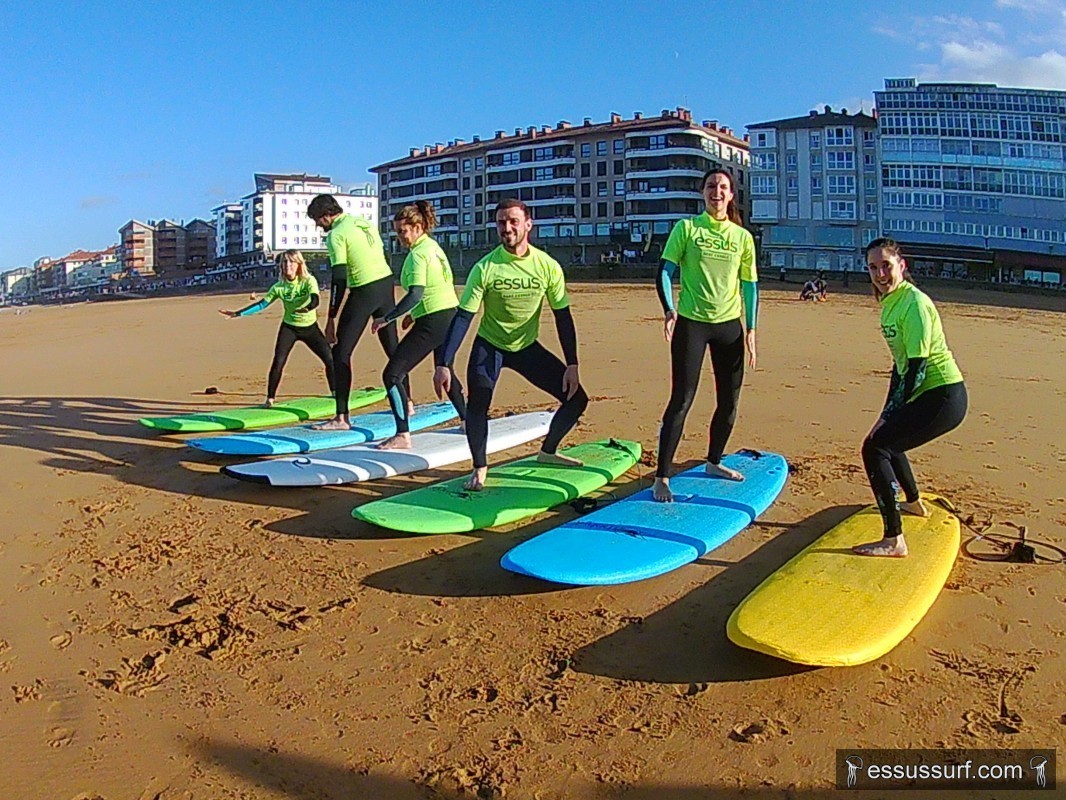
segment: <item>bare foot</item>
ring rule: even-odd
[[[487,466],[480,468],[475,468],[468,479],[464,484],[464,489],[471,491],[481,491],[484,487],[487,476]]]
[[[272,408],[276,401],[272,398],[267,398],[263,404],[262,403],[262,408]]]
[[[921,499],[919,499],[913,503],[904,501],[899,502],[900,511],[919,517],[929,517],[929,511],[923,503]]]
[[[336,418],[313,425],[313,429],[318,430],[349,430],[351,427],[349,420],[345,417],[334,417]]]
[[[409,433],[397,433],[397,434],[383,441],[377,445],[377,449],[385,450],[410,449],[412,446],[411,438]]]
[[[707,461],[705,469],[707,475],[711,476],[724,478],[730,480],[739,482],[744,480],[744,476],[738,472],[721,464],[713,464]]]
[[[407,406],[407,411],[408,419],[412,418],[415,414],[415,405],[410,401]]]
[[[653,494],[653,499],[657,502],[663,502],[670,503],[674,501],[674,497],[669,485],[669,479],[656,477],[652,488]]]
[[[903,534],[896,537],[886,537],[879,541],[855,546],[851,549],[858,555],[903,558],[909,553]]]
[[[584,466],[583,462],[578,459],[567,456],[557,453],[547,453],[542,450],[537,454],[537,461],[540,463],[563,466],[580,467]]]

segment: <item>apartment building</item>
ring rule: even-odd
[[[883,91],[874,92],[878,118],[882,231],[903,243],[916,272],[941,276],[1052,284],[1060,284],[1066,261],[1066,91],[1036,90],[975,83],[918,83],[914,78],[886,79]]]
[[[846,109],[835,111],[827,106],[821,111],[812,111],[807,115],[747,125],[752,159],[750,185],[753,224],[759,227],[764,266],[797,270],[862,270],[862,248],[879,233],[879,172],[876,143],[876,118],[863,112],[848,113]]]
[[[226,203],[212,209],[215,232],[215,260],[220,261],[227,258],[240,255],[243,251],[243,240],[242,203]]]
[[[154,227],[151,221],[146,223],[131,219],[119,230],[118,263],[120,271],[129,277],[154,275],[156,265]]]
[[[593,123],[590,117],[577,126],[564,119],[553,126],[515,128],[513,135],[498,129],[491,139],[458,140],[411,149],[408,156],[370,168],[378,177],[382,235],[391,251],[398,249],[390,219],[403,206],[423,198],[433,203],[438,216],[437,238],[447,246],[488,246],[496,243],[494,210],[501,199],[515,197],[527,202],[534,216],[533,236],[539,245],[609,245],[617,249],[646,248],[655,239],[661,245],[676,220],[703,211],[700,179],[709,168],[724,166],[734,178],[739,206],[748,207],[748,141],[712,120],[693,122],[690,110],[679,107],[648,118],[637,112],[630,120],[612,113],[608,122]]]

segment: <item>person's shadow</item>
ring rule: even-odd
[[[738,647],[727,639],[726,622],[731,613],[750,592],[794,556],[834,526],[863,508],[856,504],[825,509],[797,523],[783,525],[784,530],[737,563],[712,562],[727,567],[705,584],[669,606],[577,650],[571,657],[571,668],[578,672],[625,680],[690,685],[690,692],[696,692],[705,683],[758,680],[793,674],[811,669]],[[713,557],[713,552],[694,563],[708,563]],[[755,526],[770,525],[756,521]]]

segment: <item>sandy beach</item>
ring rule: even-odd
[[[359,486],[287,490],[237,482],[218,473],[225,463],[137,425],[137,417],[261,401],[280,310],[230,321],[215,312],[247,303],[246,293],[0,311],[0,447],[4,528],[0,538],[0,782],[4,797],[78,800],[518,798],[565,800],[832,796],[835,749],[853,747],[1058,747],[1066,758],[1066,582],[1062,566],[976,562],[961,554],[945,589],[925,619],[894,651],[873,663],[846,669],[806,669],[738,648],[725,635],[725,619],[756,585],[818,536],[871,501],[858,450],[884,399],[891,363],[869,294],[832,295],[828,303],[806,304],[767,281],[763,290],[757,371],[747,374],[731,450],[748,446],[782,453],[794,468],[782,496],[755,525],[697,562],[652,580],[607,588],[563,588],[506,573],[498,560],[514,544],[577,515],[568,505],[519,525],[463,536],[402,536],[359,523],[349,513],[359,503],[465,472],[467,465]],[[1032,538],[1066,543],[1066,299],[931,289],[970,393],[970,414],[960,429],[912,455],[920,486],[951,498],[963,516],[1026,525]],[[578,284],[570,287],[590,408],[568,443],[612,436],[637,439],[652,457],[669,388],[669,365],[654,288],[649,284]],[[677,457],[689,466],[704,454],[714,392],[708,367]],[[280,390],[285,397],[323,392],[319,362],[297,345]],[[551,408],[550,399],[507,372],[496,394],[495,412]],[[378,385],[384,360],[375,338],[365,335],[355,354],[355,387]],[[645,463],[613,487],[619,496],[647,485],[654,469]],[[431,366],[426,362],[411,376],[416,402],[431,400]],[[550,313],[544,314],[542,340],[559,351]],[[493,456],[494,463],[533,453],[534,445]]]

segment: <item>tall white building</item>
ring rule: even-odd
[[[323,234],[306,214],[307,206],[317,194],[332,194],[346,212],[378,224],[378,200],[376,196],[360,193],[346,193],[326,176],[299,174],[255,174],[255,192],[240,200],[241,238],[239,253],[258,253],[269,255],[284,250],[325,251]],[[236,232],[225,223],[233,218],[235,204],[226,204],[215,209],[216,235],[227,255],[233,255],[230,231]]]

